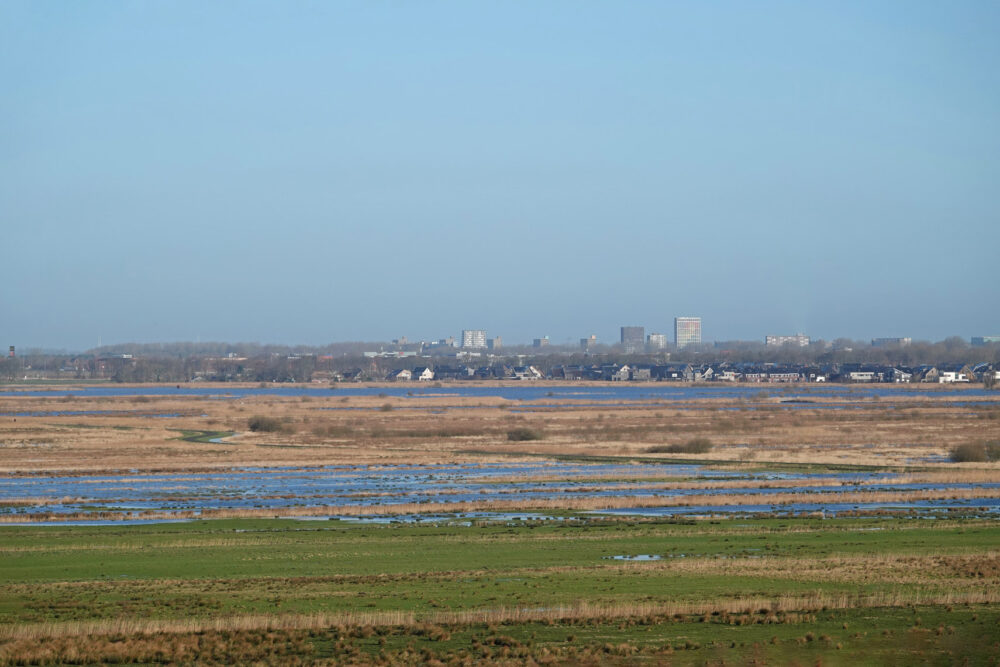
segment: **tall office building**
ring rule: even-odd
[[[462,348],[476,348],[481,349],[487,347],[486,336],[486,330],[462,330]]]
[[[621,343],[625,353],[634,353],[643,349],[645,334],[644,327],[640,326],[623,326],[621,329]]]
[[[702,341],[701,317],[674,317],[674,324],[675,345],[680,348],[693,344],[700,344]]]

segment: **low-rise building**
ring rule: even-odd
[[[413,380],[422,381],[431,381],[435,379],[435,372],[428,367],[417,367],[412,372],[411,376]]]
[[[810,343],[810,337],[803,334],[799,333],[794,335],[769,335],[765,337],[765,345],[771,347],[776,346],[793,345],[803,347],[807,347]]]

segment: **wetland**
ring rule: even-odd
[[[1000,394],[976,388],[815,386],[771,387],[555,385],[419,386],[66,386],[42,391],[10,387],[0,393],[0,664],[99,662],[241,662],[322,664],[504,661],[521,664],[743,663],[909,664],[995,661],[1000,658],[1000,618],[994,592],[1000,589],[1000,463],[951,461],[955,447],[1000,440]]]

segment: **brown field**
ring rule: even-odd
[[[691,454],[653,454],[649,448],[682,444],[694,438],[708,438],[715,447],[696,458],[736,464],[810,463],[939,468],[944,475],[967,469],[982,478],[1000,471],[999,464],[958,464],[942,461],[957,444],[1000,439],[1000,409],[983,401],[982,407],[952,404],[982,401],[955,389],[935,391],[931,397],[915,395],[879,400],[850,396],[821,403],[843,403],[852,409],[780,409],[780,391],[770,390],[770,397],[721,397],[683,402],[645,401],[641,404],[581,407],[565,400],[533,412],[512,412],[532,409],[532,403],[490,398],[463,398],[430,394],[411,397],[345,397],[332,388],[327,398],[265,396],[233,400],[197,397],[31,398],[0,392],[0,412],[79,411],[116,411],[100,415],[0,417],[0,472],[14,474],[48,470],[91,472],[114,470],[161,471],[199,471],[250,465],[407,464],[474,462],[520,457],[564,455],[691,459]],[[180,430],[236,432],[217,444],[182,441]],[[279,432],[251,433],[247,423],[254,415],[275,418],[281,426]],[[536,430],[542,439],[511,441],[507,434],[518,427]],[[232,386],[218,385],[222,396]],[[177,414],[172,419],[150,415]]]

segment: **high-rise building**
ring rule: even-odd
[[[983,346],[989,344],[996,343],[1000,343],[1000,336],[975,336],[971,338],[971,345],[976,347]]]
[[[497,337],[487,340],[487,348],[491,350],[500,350],[503,346],[502,341],[502,337],[496,336]]]
[[[794,335],[769,335],[765,337],[765,346],[782,346],[790,344],[802,347],[807,347],[810,343],[810,337],[803,334],[799,333]]]
[[[580,347],[585,351],[589,351],[597,345],[597,339],[596,335],[592,335],[587,338],[580,338]]]
[[[661,350],[666,348],[668,343],[668,338],[666,334],[658,333],[650,333],[647,338],[647,344],[650,350]]]
[[[545,335],[545,337],[533,339],[532,347],[539,348],[548,346],[550,342],[549,337]]]
[[[702,341],[701,317],[674,317],[674,332],[675,344],[679,349],[692,344],[700,344]]]
[[[645,335],[644,327],[640,326],[623,326],[621,329],[621,343],[625,353],[634,353],[640,351],[643,347]]]
[[[462,348],[474,348],[481,349],[487,347],[485,330],[462,330]]]

